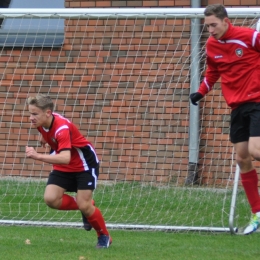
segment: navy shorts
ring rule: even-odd
[[[53,184],[63,188],[67,191],[70,192],[76,192],[79,190],[93,190],[96,188],[98,176],[99,174],[99,167],[95,167],[97,168],[91,168],[87,171],[81,172],[63,172],[55,170],[52,171],[49,176],[47,183],[47,185]]]
[[[231,113],[230,134],[230,139],[232,143],[237,143],[247,141],[249,140],[249,137],[256,137],[260,136],[260,103],[246,103],[233,110]]]

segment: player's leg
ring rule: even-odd
[[[249,152],[250,154],[255,160],[260,161],[260,136],[255,136],[257,137],[250,137],[249,142]]]
[[[82,218],[83,226],[86,231],[91,231],[92,227],[87,218],[86,218],[84,213],[82,212],[81,211]],[[95,207],[95,202],[92,198],[92,205],[94,205]]]
[[[258,227],[260,223],[260,198],[258,190],[258,177],[257,173],[252,164],[252,158],[250,153],[251,149],[252,137],[249,136],[254,135],[254,131],[259,131],[254,127],[256,119],[254,115],[256,111],[253,104],[247,104],[231,112],[231,122],[230,135],[231,141],[234,145],[236,153],[236,160],[238,165],[240,169],[241,177],[242,184],[244,189],[249,203],[251,207],[252,214],[252,218],[248,226],[244,231],[244,234],[249,234],[255,231]],[[260,131],[259,134],[260,137]]]
[[[260,119],[260,103],[255,103],[249,113],[250,119],[249,136],[248,149],[250,156],[259,161],[260,161],[260,129],[259,125]],[[260,216],[260,198],[258,190],[258,177],[257,173],[254,169],[251,173],[251,178],[252,186],[249,188],[252,189],[254,193],[254,201],[252,198],[252,205],[250,204],[252,208],[252,213],[259,213],[259,218]],[[260,218],[259,221],[260,223]]]
[[[111,238],[107,229],[105,221],[101,212],[97,207],[93,205],[92,201],[92,190],[78,190],[77,195],[77,200],[79,208],[84,216],[85,216],[90,224],[95,230],[97,232],[98,240],[97,248],[107,248],[112,242],[112,238]]]
[[[248,147],[250,155],[255,159],[259,161],[260,161],[260,129],[259,125],[260,119],[260,103],[254,103],[253,108],[250,112],[249,114],[250,118],[249,131],[249,143]]]
[[[76,190],[76,181],[73,175],[68,173],[66,173],[60,172],[55,170],[50,173],[45,191],[44,198],[44,199],[46,203],[49,207],[61,210],[77,210],[79,209],[76,201],[76,198],[63,193],[68,190],[71,191]]]
[[[98,240],[97,248],[107,248],[112,242],[112,240],[107,229],[105,221],[101,212],[93,203],[92,195],[93,197],[93,191],[96,187],[99,169],[98,166],[96,168],[92,168],[85,172],[77,174],[78,191],[77,192],[77,201],[79,208],[89,223],[95,230],[97,232]]]
[[[248,225],[244,231],[244,235],[250,234],[257,230],[260,224],[260,198],[258,188],[258,177],[257,173],[252,164],[251,155],[249,152],[250,143],[253,141],[250,137],[249,142],[239,143],[235,145],[237,154],[237,162],[240,168],[241,176],[241,181],[247,197],[249,203],[251,207],[252,215],[251,219]],[[259,140],[253,140],[260,142],[260,137]]]
[[[50,207],[54,209],[60,209],[61,205],[62,205],[63,197],[65,190],[62,188],[56,185],[52,184],[48,185],[47,185],[45,189],[44,198],[45,203]]]
[[[240,173],[243,174],[252,170],[253,170],[252,160],[251,156],[249,152],[249,142],[247,141],[242,141],[244,142],[240,142],[233,144],[235,149],[236,155],[236,161],[240,168]]]
[[[79,210],[78,204],[76,199],[77,198],[64,193],[65,191],[76,192],[77,192],[77,181],[76,174],[74,173],[65,173],[57,171],[54,170],[50,175],[48,181],[45,191],[44,199],[46,203],[49,207],[54,208],[60,210]],[[85,230],[89,231],[93,228],[92,227],[89,223],[86,217],[82,214],[83,225]],[[94,202],[92,199],[92,204],[94,204]]]

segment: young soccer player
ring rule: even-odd
[[[99,161],[95,151],[91,143],[82,135],[74,124],[67,119],[58,114],[53,112],[54,104],[50,97],[46,95],[39,94],[38,96],[28,98],[27,102],[30,115],[30,120],[33,126],[41,133],[43,145],[48,144],[51,148],[53,154],[47,154],[37,153],[33,147],[26,147],[26,157],[48,163],[53,164],[53,169],[49,176],[44,196],[45,203],[52,208],[60,210],[80,210],[82,214],[84,227],[89,231],[92,227],[96,230],[98,238],[97,248],[108,248],[112,242],[103,217],[99,209],[95,207],[92,198],[93,191],[96,187],[99,171]],[[64,193],[67,191],[77,192],[76,198]]]
[[[258,175],[252,163],[252,158],[260,161],[260,59],[260,34],[253,29],[241,27],[235,27],[230,23],[226,9],[223,5],[216,4],[207,6],[204,12],[205,18],[205,24],[210,34],[210,36],[206,44],[207,66],[205,77],[197,92],[191,94],[190,99],[193,105],[197,105],[197,102],[203,98],[212,88],[215,82],[221,77],[221,86],[223,95],[227,103],[231,108],[230,139],[234,146],[236,153],[236,161],[240,168],[241,178],[244,189],[249,203],[251,207],[252,215],[251,221],[244,231],[246,235],[256,231],[260,223],[260,198],[258,190]]]

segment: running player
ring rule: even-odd
[[[101,212],[94,204],[92,198],[93,191],[96,187],[99,171],[99,161],[93,146],[79,131],[75,125],[67,119],[58,114],[53,112],[54,104],[50,97],[46,95],[38,94],[37,96],[28,98],[27,102],[29,110],[31,123],[41,133],[43,145],[48,144],[53,152],[49,154],[38,153],[33,147],[26,147],[26,157],[48,163],[53,164],[53,169],[49,176],[44,195],[45,202],[49,207],[60,210],[80,210],[83,216],[83,221],[85,229],[90,230],[92,226],[96,230],[98,238],[97,248],[108,248],[113,241],[108,231],[103,217]],[[76,198],[64,193],[67,192],[77,192]]]

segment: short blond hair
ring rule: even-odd
[[[44,111],[47,109],[50,109],[52,112],[54,108],[54,105],[52,99],[51,100],[50,96],[42,94],[37,94],[36,96],[30,97],[27,100],[27,104],[29,105],[33,105],[39,108]]]

